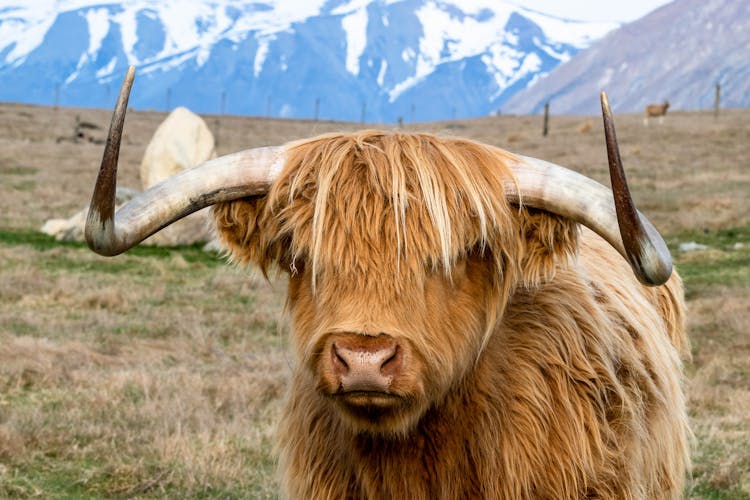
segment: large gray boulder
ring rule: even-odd
[[[144,153],[140,168],[140,179],[144,190],[188,168],[192,167],[216,156],[214,137],[207,125],[200,116],[183,107],[178,107],[169,114],[156,130]]]
[[[178,107],[159,125],[145,151],[140,168],[140,177],[144,190],[184,170],[216,157],[214,136],[202,118],[183,107]],[[208,209],[203,209],[171,225],[144,241],[144,244],[163,246],[183,245],[209,241],[212,237],[208,221]]]

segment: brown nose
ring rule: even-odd
[[[337,337],[331,344],[331,361],[334,374],[338,379],[341,390],[345,392],[359,391],[374,392],[387,392],[393,379],[401,369],[401,355],[399,347],[393,338],[384,334],[377,337],[351,334]]]

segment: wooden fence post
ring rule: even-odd
[[[720,105],[720,92],[721,92],[719,83],[717,83],[715,89],[714,111],[714,115],[717,119],[719,115]]]

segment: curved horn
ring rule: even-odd
[[[672,271],[672,262],[668,248],[658,232],[645,217],[638,213],[628,187],[621,159],[615,131],[614,122],[606,93],[602,91],[600,96],[603,115],[603,119],[611,183],[614,196],[619,230],[624,245],[628,260],[641,281],[647,284],[659,285],[667,281]]]
[[[112,256],[124,252],[166,226],[196,211],[216,203],[265,193],[284,165],[283,148],[275,147],[256,148],[220,157],[184,171],[153,186],[145,191],[114,213],[118,157],[128,99],[135,72],[131,65],[124,80],[113,115],[102,161],[86,221],[85,234],[88,245],[92,250],[102,255]]]
[[[614,130],[614,126],[606,95],[602,92],[602,104],[609,161],[612,190],[580,174],[555,164],[529,157],[519,156],[520,162],[512,168],[516,177],[517,185],[511,182],[506,184],[506,192],[511,202],[543,209],[572,219],[588,227],[605,239],[628,261],[639,280],[644,284],[652,286],[661,285],[669,279],[672,271],[672,262],[668,248],[658,232],[646,217],[636,210],[625,179]]]

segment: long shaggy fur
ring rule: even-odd
[[[662,288],[641,287],[622,257],[595,234],[553,214],[509,205],[502,188],[512,178],[509,153],[474,142],[426,135],[366,131],[324,136],[289,145],[286,167],[267,195],[218,205],[213,209],[217,229],[235,262],[257,264],[265,272],[275,266],[290,273],[288,305],[293,321],[293,341],[297,360],[289,400],[279,431],[280,473],[285,495],[291,498],[373,498],[447,499],[592,498],[612,499],[679,498],[688,462],[688,428],[681,382],[681,354],[686,353],[682,288],[676,273]],[[330,334],[343,332],[392,335],[412,353],[403,382],[391,389],[408,403],[379,421],[362,422],[340,411],[321,383],[321,346]]]

